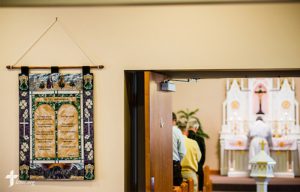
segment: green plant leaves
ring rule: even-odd
[[[196,134],[200,136],[205,138],[209,138],[209,136],[203,131],[201,123],[199,119],[196,115],[196,114],[199,110],[198,108],[196,109],[191,111],[188,109],[185,110],[187,111],[181,110],[176,113],[180,116],[179,117],[177,121],[177,125],[180,127],[187,127],[189,122],[194,121],[195,121],[199,124],[199,128]]]

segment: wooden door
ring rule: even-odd
[[[161,91],[160,87],[160,83],[168,77],[156,73],[150,72],[144,72],[145,108],[145,172],[146,176],[145,179],[146,191],[165,192],[171,192],[173,184],[172,147],[172,106],[171,93],[169,92]]]

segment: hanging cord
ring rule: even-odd
[[[21,56],[12,66],[13,67],[19,63],[27,54],[40,40],[44,37],[51,28],[55,25],[58,20],[57,16],[55,20],[42,34],[41,34],[39,38],[35,41],[34,42]]]
[[[34,46],[45,36],[56,23],[59,23],[60,25],[60,26],[67,35],[73,42],[79,50],[80,50],[93,66],[90,67],[93,68],[102,69],[105,67],[102,65],[96,65],[92,60],[79,45],[72,37],[58,20],[58,17],[56,17],[54,22],[48,27],[47,28],[34,42],[21,56],[14,64],[10,66],[6,66],[7,69],[11,69],[22,68],[17,66],[16,65],[29,53],[27,52],[31,51]],[[43,66],[37,67],[39,66],[34,66],[30,67],[29,65],[29,68],[37,69],[41,69],[50,68],[50,67]],[[64,69],[73,68],[79,68],[82,66],[60,66],[60,68],[66,68]]]
[[[80,46],[70,34],[66,29],[61,22],[58,22],[63,30],[69,37],[77,47],[84,55],[91,63],[92,64],[95,66],[97,66],[92,60]]]

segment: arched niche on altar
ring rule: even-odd
[[[299,164],[300,154],[300,139],[299,116],[299,111],[298,102],[295,97],[295,84],[293,78],[287,78],[283,79],[277,78],[253,78],[249,79],[228,79],[226,85],[226,99],[223,103],[223,121],[220,135],[221,157],[220,167],[222,175],[235,176],[249,176],[248,165],[249,160],[248,156],[249,140],[248,133],[255,124],[257,118],[260,117],[264,120],[265,124],[271,128],[272,136],[271,156],[278,161],[275,170],[275,176],[293,177],[300,174]]]

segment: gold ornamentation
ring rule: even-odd
[[[28,171],[29,170],[29,166],[25,164],[24,163],[21,167],[20,165],[20,170],[23,171]]]
[[[88,90],[92,89],[92,84],[93,76],[89,74],[85,74],[87,75],[84,75],[84,88]]]
[[[289,109],[291,104],[290,103],[288,100],[286,100],[282,102],[282,108],[287,109]]]
[[[28,172],[29,170],[29,166],[25,164],[23,164],[23,165],[19,167],[20,171],[19,179],[22,180],[28,180],[29,178]]]
[[[278,147],[285,147],[286,145],[287,144],[283,141],[280,141],[278,145],[280,146]]]
[[[240,147],[244,146],[244,145],[243,141],[239,140],[238,140],[236,144],[236,145]]]
[[[264,150],[264,147],[266,143],[265,143],[262,139],[260,143],[261,147],[261,150]]]
[[[239,102],[235,100],[231,102],[231,105],[232,109],[238,109],[240,104],[239,103]]]
[[[20,75],[22,76],[19,76],[19,80],[20,84],[19,82],[19,87],[22,91],[26,91],[28,88],[28,76],[24,75]]]
[[[19,81],[28,81],[28,76],[24,75],[20,75],[19,79],[21,80]]]
[[[85,166],[86,175],[85,173],[85,179],[90,180],[94,179],[94,172],[93,174],[94,170],[94,166],[90,164],[86,165]]]
[[[93,78],[93,76],[89,74],[85,74],[87,75],[84,75],[84,80],[87,81],[94,79]]]

